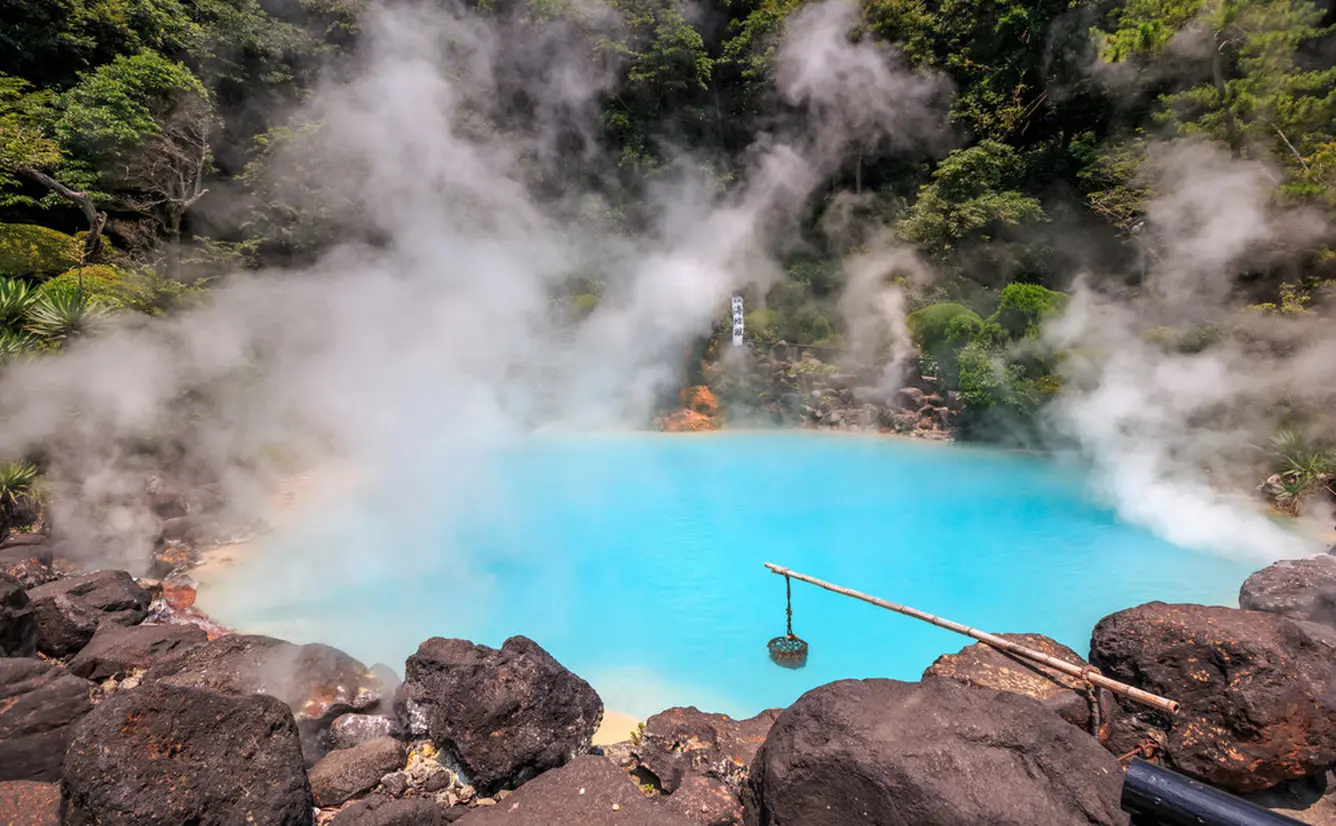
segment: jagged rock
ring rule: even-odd
[[[38,645],[41,652],[54,657],[64,657],[76,652],[89,642],[99,626],[105,622],[125,626],[138,624],[146,617],[151,598],[150,592],[139,586],[127,572],[119,570],[104,570],[53,582],[31,589],[28,593],[32,608],[37,618],[39,633]]]
[[[430,638],[406,662],[405,681],[394,704],[402,727],[413,736],[426,736],[460,765],[468,781],[486,795],[499,788],[511,788],[536,774],[561,765],[587,750],[602,718],[603,704],[592,687],[560,664],[532,640],[519,636],[508,639],[499,650],[456,639]]]
[[[385,696],[381,681],[360,662],[339,650],[320,644],[298,645],[267,636],[234,634],[218,638],[148,669],[144,681],[200,688],[235,694],[262,693],[276,697],[289,705],[302,732],[304,750],[312,762],[323,754],[324,733],[335,718],[349,712],[372,711]]]
[[[940,656],[924,673],[924,677],[947,677],[969,686],[986,689],[1008,691],[1035,699],[1069,722],[1089,732],[1091,728],[1091,696],[1086,683],[1082,680],[1003,652],[982,642],[964,647],[959,653]],[[1045,636],[1036,634],[1000,634],[1003,638],[1080,667],[1088,665],[1076,652]],[[1105,704],[1101,719],[1106,719],[1113,709],[1113,701],[1107,692],[1100,692]]]
[[[72,725],[92,709],[93,683],[74,676],[55,664],[35,659],[11,658],[0,660],[0,781],[17,780],[58,781],[61,776],[61,764]]]
[[[627,775],[603,757],[582,754],[562,767],[546,772],[525,784],[498,804],[474,810],[457,821],[460,826],[631,826],[696,826],[695,822],[659,803],[645,797]]]
[[[27,781],[0,782],[0,823],[10,826],[61,826],[60,809],[60,792],[58,784]]]
[[[908,412],[915,412],[921,409],[924,403],[925,394],[921,389],[914,387],[904,387],[895,394],[893,401],[894,406]]]
[[[685,778],[664,804],[669,809],[702,826],[737,826],[743,822],[743,808],[737,793],[722,782],[712,778],[697,775]]]
[[[314,812],[296,728],[291,713],[280,701],[265,695],[236,696],[163,684],[151,684],[108,697],[76,726],[64,763],[64,792],[68,826],[175,826],[184,822],[201,826],[309,826]]]
[[[390,737],[382,737],[345,749],[333,751],[318,761],[309,772],[309,781],[316,804],[321,807],[336,806],[376,786],[383,776],[402,767],[405,756],[404,745]]]
[[[855,822],[869,826],[1001,826],[1127,824],[1128,818],[1120,809],[1122,771],[1116,760],[1095,741],[1026,696],[965,687],[952,679],[930,678],[919,684],[880,679],[839,681],[810,690],[779,716],[754,761],[744,796],[746,823],[750,826],[842,826]]]
[[[58,578],[52,568],[54,554],[48,538],[42,535],[31,534],[17,537],[24,540],[9,544],[17,538],[11,537],[0,550],[0,573],[12,577],[24,588],[32,588],[54,581]]]
[[[1239,596],[1239,608],[1277,614],[1295,620],[1311,622],[1336,627],[1336,556],[1322,554],[1310,558],[1282,560],[1249,576],[1242,585]]]
[[[0,575],[0,657],[30,657],[37,651],[38,629],[36,617],[30,606],[29,598],[21,585],[13,579],[4,575]]]
[[[342,714],[331,723],[328,736],[331,749],[346,749],[374,739],[389,736],[394,732],[394,724],[390,717],[382,715],[358,714]]]
[[[180,655],[207,642],[207,633],[196,626],[176,624],[125,627],[105,623],[95,633],[87,645],[69,661],[67,668],[72,674],[96,681],[122,676],[138,669],[145,669]]]
[[[647,720],[639,743],[631,750],[640,766],[654,774],[665,792],[673,794],[685,778],[692,776],[711,777],[722,782],[736,794],[745,780],[748,767],[780,712],[776,709],[768,710],[746,720],[735,720],[725,715],[706,713],[692,707],[677,707],[652,716]]]
[[[439,826],[442,821],[440,809],[436,803],[421,799],[408,799],[402,800],[376,795],[357,802],[340,811],[328,826]]]
[[[1328,647],[1295,622],[1273,614],[1220,607],[1152,602],[1107,616],[1097,624],[1092,635],[1091,659],[1106,675],[1180,702],[1180,709],[1172,720],[1127,700],[1120,700],[1121,711],[1111,723],[1110,748],[1128,750],[1147,736],[1160,740],[1169,767],[1230,791],[1256,791],[1322,771],[1336,763],[1336,658]]]

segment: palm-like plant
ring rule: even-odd
[[[1305,499],[1323,489],[1331,494],[1333,479],[1336,475],[1336,451],[1312,442],[1292,430],[1284,429],[1273,438],[1273,469],[1275,474],[1267,484],[1277,504],[1294,515],[1299,515]]]
[[[22,516],[25,512],[31,514],[20,521],[31,521],[37,497],[37,482],[39,475],[39,469],[31,462],[6,460],[0,462],[0,522],[7,526],[15,521],[16,517]]]
[[[96,327],[110,315],[110,311],[94,301],[86,294],[77,290],[60,290],[41,295],[29,310],[27,329],[35,335],[52,341],[61,342],[85,334]]]
[[[0,329],[0,366],[11,361],[29,354],[36,348],[36,342],[28,334],[11,329]]]
[[[22,323],[37,298],[37,294],[27,283],[12,279],[0,279],[0,329],[17,329]]]

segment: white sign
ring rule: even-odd
[[[741,296],[733,296],[732,301],[733,341],[734,346],[741,346],[743,343],[744,327],[744,321],[743,300]]]

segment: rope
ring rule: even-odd
[[[786,574],[785,578],[786,584],[786,636],[793,637],[792,622],[791,591],[791,579]]]

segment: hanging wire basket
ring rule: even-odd
[[[808,643],[794,635],[792,628],[791,579],[786,575],[786,635],[771,639],[767,646],[771,660],[782,667],[794,669],[802,668],[806,665],[808,652]]]

